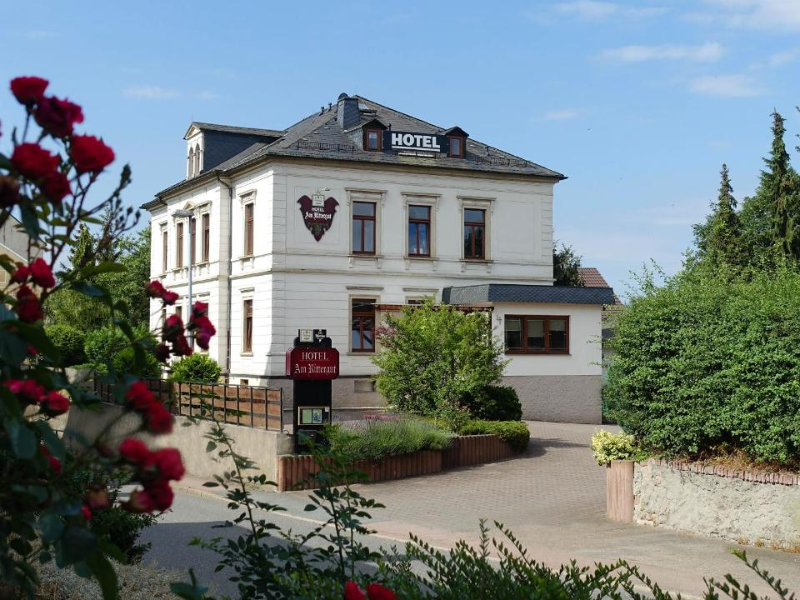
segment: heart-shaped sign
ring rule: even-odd
[[[334,198],[330,197],[322,201],[322,196],[315,195],[314,199],[304,195],[297,201],[300,206],[300,210],[305,224],[314,237],[316,241],[320,241],[327,230],[331,227],[338,203]]]

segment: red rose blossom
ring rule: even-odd
[[[63,172],[56,171],[46,177],[40,187],[43,195],[54,204],[60,204],[64,197],[68,196],[72,193],[71,186],[68,178]]]
[[[208,308],[208,304],[203,302],[195,302],[192,308],[192,313],[190,321],[195,320],[203,316],[207,315]]]
[[[153,280],[145,286],[146,291],[148,295],[152,298],[161,298],[163,295],[165,290],[161,282],[157,280]]]
[[[60,475],[62,470],[61,462],[57,458],[53,457],[49,450],[44,446],[40,446],[40,451],[42,455],[46,458],[48,462],[50,467],[56,475]]]
[[[47,288],[54,287],[56,283],[49,265],[41,258],[36,258],[29,266],[31,277],[34,283],[43,288]]]
[[[351,581],[346,581],[344,588],[344,600],[365,600],[366,596],[364,592],[355,582]]]
[[[35,120],[46,132],[56,137],[66,137],[72,134],[75,123],[82,123],[84,119],[81,107],[73,103],[66,99],[61,99],[54,97],[45,97],[39,103],[34,113]]]
[[[85,520],[89,520],[92,518],[92,514],[89,508],[85,505],[84,504],[81,508],[81,514]]]
[[[168,434],[172,432],[173,424],[172,416],[162,403],[155,402],[150,408],[146,415],[146,426],[148,431],[155,434]]]
[[[171,354],[170,349],[168,345],[163,343],[161,343],[156,346],[155,353],[157,360],[163,363],[167,361]]]
[[[125,396],[127,400],[136,411],[147,412],[155,402],[155,400],[151,392],[146,385],[142,382],[137,381],[132,384]]]
[[[127,502],[123,503],[123,507],[130,512],[137,513],[152,513],[155,507],[152,497],[144,490],[138,489],[131,493]]]
[[[0,208],[11,208],[20,202],[19,183],[11,177],[4,176],[0,176]]]
[[[165,305],[174,305],[177,300],[179,296],[176,292],[165,290],[161,297]]]
[[[396,594],[389,589],[377,583],[372,583],[367,586],[367,593],[369,600],[396,600]]]
[[[4,386],[26,403],[31,404],[37,404],[41,402],[46,393],[45,388],[31,379],[24,380],[15,379],[4,382]]]
[[[11,281],[15,283],[26,283],[30,276],[30,269],[26,266],[21,263],[17,263],[17,267],[16,268],[11,275]]]
[[[156,485],[146,488],[145,492],[150,498],[155,509],[161,511],[165,511],[171,507],[174,497],[173,491],[167,483],[157,483]]]
[[[35,143],[24,143],[16,146],[12,155],[11,160],[12,166],[22,175],[30,179],[35,180],[46,177],[55,172],[60,162],[60,157],[52,154]]]
[[[65,413],[69,410],[70,404],[68,399],[64,396],[56,392],[49,392],[41,401],[41,410],[50,416],[57,416]]]
[[[157,467],[160,479],[165,480],[173,480],[177,481],[181,479],[185,473],[185,471],[180,452],[174,448],[165,448],[155,452],[152,458],[152,462]]]
[[[22,322],[32,323],[42,319],[43,317],[38,297],[33,292],[27,285],[22,285],[17,292],[16,297],[17,298],[16,311],[19,318]]]
[[[119,450],[120,456],[127,462],[139,465],[143,464],[151,458],[152,454],[143,441],[133,438],[127,438],[120,443]]]
[[[187,340],[185,336],[182,334],[174,340],[172,346],[172,353],[176,356],[191,356],[193,353],[193,348],[189,345]]]
[[[99,173],[115,159],[114,151],[95,136],[81,135],[73,136],[71,141],[70,154],[78,172],[83,173],[89,172],[94,173]]]
[[[21,104],[30,105],[40,102],[49,83],[47,80],[33,76],[22,76],[11,80],[10,84],[10,88],[14,96]]]

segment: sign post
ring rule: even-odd
[[[332,380],[339,377],[339,354],[332,344],[324,329],[300,329],[294,341],[294,347],[286,351],[286,375],[293,380],[293,405],[295,444],[295,454],[308,449],[306,443],[301,438],[303,434],[316,443],[319,439],[319,433],[324,426],[331,423],[332,411]]]

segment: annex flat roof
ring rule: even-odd
[[[465,305],[495,303],[569,304],[598,305],[615,304],[615,298],[613,288],[533,285],[519,284],[500,284],[491,283],[469,286],[455,286],[443,288],[442,299],[443,303],[455,305]]]

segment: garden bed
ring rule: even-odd
[[[518,453],[508,444],[495,435],[476,435],[474,436],[459,436],[453,439],[450,445],[444,450],[424,450],[376,459],[359,460],[352,463],[352,468],[365,473],[371,482],[386,481],[431,474],[460,467],[486,463],[509,458]],[[288,491],[315,487],[313,477],[318,468],[314,461],[314,457],[309,455],[285,455],[277,457],[277,491]]]

